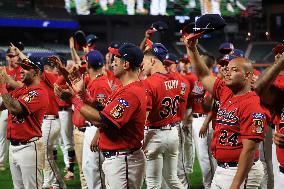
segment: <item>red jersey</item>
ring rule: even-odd
[[[55,95],[54,90],[53,84],[57,81],[57,75],[44,71],[42,75],[42,82],[41,80],[42,85],[46,90],[48,92],[48,96],[47,95],[46,98],[48,97],[49,100],[49,104],[48,109],[46,112],[46,115],[54,115],[58,116],[58,111],[59,107],[58,102]]]
[[[178,109],[180,105],[180,101],[185,101],[185,94],[186,88],[182,83],[181,78],[175,73],[162,74],[160,73],[155,73],[143,80],[146,88],[147,100],[147,111],[150,111],[147,119],[146,126],[151,126],[162,127],[175,122],[180,119],[177,118]]]
[[[25,142],[35,137],[41,137],[42,135],[41,127],[43,118],[48,107],[49,102],[47,96],[47,92],[42,84],[40,84],[35,86],[29,87],[24,86],[15,90],[10,93],[12,97],[18,100],[25,110],[23,114],[18,115],[14,115],[10,113],[9,114],[8,118],[7,139],[11,140],[15,140],[21,142]]]
[[[190,90],[190,84],[185,77],[183,77],[180,73],[176,72],[177,76],[180,77],[181,83],[181,91],[180,95],[182,96],[179,104],[180,104],[178,108],[177,116],[177,120],[175,121],[181,121],[183,120],[186,113],[186,109],[187,109],[188,102]]]
[[[6,68],[5,66],[5,68],[7,75],[9,75],[13,80],[17,81],[21,81],[21,77],[20,73],[22,69],[22,68],[23,67],[19,66],[13,69],[9,69],[8,65]],[[8,84],[6,87],[8,91],[11,91],[15,89],[11,88]]]
[[[146,118],[146,94],[144,85],[142,81],[137,81],[121,87],[114,91],[108,100],[106,107],[100,113],[103,120],[107,126],[109,121],[115,128],[110,127],[99,129],[100,132],[99,137],[99,148],[103,150],[118,150],[133,149],[137,149],[142,147],[142,142],[144,138],[144,126]]]
[[[101,106],[100,107],[96,107],[97,109],[102,108],[104,107],[108,98],[112,92],[112,91],[108,83],[108,79],[107,76],[102,75],[91,81],[89,77],[85,77],[85,82],[87,86],[86,88],[86,92],[88,97],[88,99],[86,99],[87,103],[93,103],[98,104],[98,102]],[[79,110],[75,109],[74,111],[73,120],[74,125],[78,127],[84,127],[86,119],[80,114]]]
[[[189,81],[191,87],[190,94],[190,99],[189,103],[192,108],[192,113],[200,113],[204,114],[206,112],[204,112],[202,104],[204,100],[204,96],[206,91],[201,82],[200,83],[196,75],[192,73],[189,74],[185,76],[188,81]]]
[[[276,132],[283,134],[284,134],[284,102],[283,98],[279,98],[281,99],[277,99],[277,104],[275,107],[275,113],[276,111],[274,118],[275,118],[274,121],[276,127]],[[284,75],[279,75],[274,82],[274,87],[281,91],[281,97],[283,96],[284,92]],[[278,162],[279,160],[280,165],[284,167],[284,148],[282,148],[278,146],[276,146],[276,151]]]
[[[214,85],[214,98],[220,101],[220,106],[217,113],[215,129],[213,135],[212,146],[211,146],[213,155],[217,161],[222,162],[238,162],[239,158],[241,152],[243,147],[242,143],[242,139],[254,139],[263,140],[265,136],[267,121],[269,115],[266,110],[261,107],[260,103],[260,99],[255,92],[249,92],[245,94],[239,96],[235,96],[229,88],[225,84],[221,79],[217,78]],[[259,152],[258,149],[255,155],[256,160],[259,156]]]
[[[67,88],[65,79],[64,78],[62,75],[59,75],[57,78],[56,82],[55,83],[62,88]],[[64,101],[59,98],[56,96],[57,104],[58,102],[59,107],[71,107],[72,103],[70,102]]]

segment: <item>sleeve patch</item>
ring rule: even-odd
[[[119,97],[118,102],[125,107],[129,107],[129,104],[125,99],[121,98],[120,98]]]
[[[183,81],[181,84],[181,91],[180,95],[182,96],[185,95],[186,89],[186,85]]]
[[[252,132],[259,134],[261,134],[263,132],[264,124],[262,119],[253,119],[253,125]]]
[[[24,95],[23,95],[22,99],[26,102],[28,103],[32,101],[31,100],[35,97],[39,95],[38,94],[36,91],[30,91],[30,92]]]
[[[122,115],[125,109],[124,106],[120,105],[121,104],[117,104],[110,112],[111,116],[116,119],[120,118],[121,116],[122,118]]]
[[[106,96],[105,94],[101,93],[96,95],[97,97],[97,101],[101,103],[101,104],[105,104]]]

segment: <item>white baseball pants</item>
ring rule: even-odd
[[[275,177],[277,177],[277,183],[275,183],[275,185],[274,189],[283,189],[284,185],[284,173],[280,172],[279,168],[276,176],[275,174]]]
[[[200,138],[199,135],[200,128],[201,128],[203,124],[206,117],[202,116],[203,117],[193,118],[192,125],[193,134],[195,146],[196,151],[198,159],[202,174],[204,187],[205,189],[209,189],[213,178],[216,167],[216,162],[212,155],[210,148],[211,144],[213,130],[211,124],[210,124],[208,132],[205,138]]]
[[[238,167],[234,167],[224,168],[217,166],[211,186],[211,189],[228,189],[230,186],[237,171]],[[256,189],[259,187],[264,174],[263,170],[263,166],[261,161],[259,160],[255,162],[253,166],[252,166],[247,178],[246,181],[243,182],[240,188],[252,189]]]
[[[128,155],[122,155],[112,156],[108,158],[105,158],[105,162],[104,160],[102,167],[105,175],[105,180],[106,188],[109,189],[139,189],[142,187],[143,181],[145,174],[145,156],[142,150],[138,150],[133,153]]]
[[[14,189],[41,189],[42,187],[43,176],[42,173],[44,162],[44,146],[42,140],[37,140],[37,141],[29,143],[25,145],[14,146],[10,145],[9,151],[9,155],[10,169],[12,177]]]
[[[95,189],[99,189],[106,188],[101,186],[103,185],[104,186],[104,175],[102,170],[101,169],[102,164],[104,160],[104,158],[100,152],[101,151],[93,152],[90,149],[90,148],[92,140],[96,133],[97,129],[95,126],[91,126],[86,128],[84,139],[83,149],[82,166],[83,173],[85,177],[88,187],[89,188]]]
[[[166,15],[167,1],[168,0],[152,0],[150,6],[150,14],[153,15]]]
[[[45,118],[44,120],[43,118],[42,129],[43,139],[45,150],[45,158],[44,177],[44,186],[52,186],[56,188],[66,188],[66,186],[61,176],[60,175],[59,169],[54,159],[53,153],[53,149],[54,145],[58,139],[58,138],[60,134],[60,124],[59,119],[49,118]]]
[[[6,136],[7,132],[7,124],[8,114],[8,110],[4,110],[1,112],[0,119],[0,166],[3,166],[4,168],[8,155],[8,148],[9,144]]]
[[[164,130],[156,129],[151,129],[145,130],[145,153],[147,161],[146,162],[146,183],[148,189],[161,189],[162,178],[164,178],[168,186],[173,189],[178,188],[184,188],[177,175],[177,171],[178,153],[179,142],[178,131],[176,127],[171,127],[171,129]]]

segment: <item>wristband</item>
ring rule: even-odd
[[[71,100],[73,105],[75,106],[73,107],[79,110],[84,106],[84,101],[80,98],[81,97],[77,94],[73,96],[72,100]]]
[[[6,86],[7,85],[4,84],[0,85],[0,93],[1,95],[9,93],[8,92],[6,88]]]

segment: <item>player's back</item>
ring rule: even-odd
[[[181,91],[181,82],[179,78],[174,74],[170,73],[164,74],[159,73],[155,73],[144,80],[147,96],[147,111],[149,111],[148,120],[147,118],[146,126],[154,126],[161,127],[173,123],[177,115],[177,113]]]

